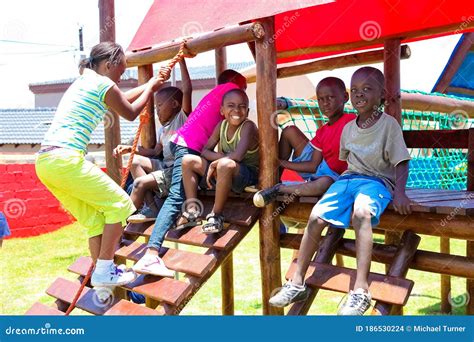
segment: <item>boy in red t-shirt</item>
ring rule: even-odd
[[[316,88],[317,99],[321,111],[330,121],[317,130],[317,134],[311,141],[295,126],[286,127],[282,132],[279,144],[279,155],[281,167],[298,172],[305,181],[305,183],[287,185],[279,184],[255,193],[253,200],[256,207],[263,207],[274,201],[279,194],[297,194],[301,196],[319,196],[324,194],[331,184],[338,179],[339,175],[347,169],[347,162],[339,160],[339,148],[342,131],[345,125],[357,117],[353,114],[344,114],[344,105],[349,99],[344,83],[340,78],[328,77],[319,82]]]

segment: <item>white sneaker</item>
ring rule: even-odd
[[[103,273],[99,273],[95,270],[91,277],[91,285],[94,287],[98,287],[119,286],[124,285],[131,282],[135,280],[137,276],[133,271],[125,271],[122,265],[118,266],[113,264],[108,272]]]
[[[370,293],[361,288],[354,291],[350,291],[345,302],[338,312],[338,315],[363,315],[369,308],[371,304],[371,297]]]
[[[273,296],[269,300],[269,304],[276,307],[284,307],[289,305],[289,304],[304,300],[307,300],[309,292],[308,291],[306,285],[296,285],[289,281],[284,284],[282,288]]]
[[[149,255],[145,255],[131,268],[136,272],[142,274],[147,274],[164,277],[169,277],[174,278],[175,272],[171,270],[166,267],[163,261],[159,256]]]

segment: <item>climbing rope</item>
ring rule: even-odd
[[[132,150],[124,173],[122,176],[121,187],[124,188],[127,180],[134,157],[136,152],[141,131],[143,126],[149,123],[153,114],[151,113],[147,104],[140,114],[140,120],[136,135],[135,135],[132,146]],[[186,41],[183,41],[180,46],[178,53],[171,59],[167,66],[167,67],[171,69],[180,61],[185,57],[195,57],[189,54],[185,55]],[[160,72],[160,76],[164,78],[167,76]]]

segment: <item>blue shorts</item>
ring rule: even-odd
[[[297,173],[306,181],[314,180],[320,177],[325,176],[329,177],[335,181],[339,178],[339,174],[333,171],[328,165],[325,160],[322,160],[315,173],[311,173],[299,172]],[[300,156],[292,159],[292,162],[298,163],[303,162],[311,161],[313,152],[315,150],[309,141],[302,152]]]
[[[237,176],[233,177],[231,190],[236,193],[240,193],[244,192],[244,191],[247,186],[256,185],[258,182],[258,178],[259,174],[258,169],[254,168],[242,163],[239,163],[240,170]],[[210,163],[209,162],[204,175],[200,180],[199,185],[200,189],[207,189],[209,188],[206,181],[208,171]],[[216,185],[216,179],[214,178],[210,181],[215,188]]]
[[[344,175],[339,178],[339,180],[332,184],[321,199],[315,206],[313,210],[316,215],[327,222],[332,226],[340,228],[348,228],[350,225],[352,210],[359,208],[368,208],[372,216],[371,222],[372,226],[376,226],[379,222],[381,215],[392,200],[392,196],[381,179],[362,175]]]

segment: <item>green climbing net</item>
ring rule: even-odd
[[[418,188],[444,189],[461,190],[466,189],[467,183],[467,151],[460,149],[442,149],[424,148],[422,149],[409,149],[411,157],[410,170],[407,187]],[[408,110],[402,110],[403,130],[422,130],[465,129],[474,127],[474,122],[461,112],[445,113]],[[289,125],[296,125],[311,139],[315,135],[317,128],[328,121],[320,112],[317,100],[290,98],[283,98],[288,104],[288,109],[279,117],[278,124],[282,129]],[[428,95],[442,96],[465,100],[471,99],[452,96],[436,93],[432,93]],[[345,113],[356,113],[352,108],[346,106]],[[402,90],[402,92],[415,92],[423,94],[428,94],[420,91],[408,91]]]

